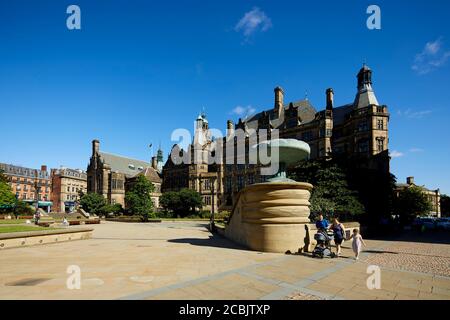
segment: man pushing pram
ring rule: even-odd
[[[315,241],[316,239],[317,244],[312,253],[312,257],[318,257],[322,258],[327,257],[333,258],[337,255],[331,251],[331,243],[334,239],[334,232],[331,230],[329,230],[329,225],[328,221],[324,218],[322,214],[320,213],[316,222],[317,233],[314,236]]]

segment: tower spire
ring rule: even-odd
[[[362,67],[357,75],[357,86],[358,90],[354,104],[356,108],[362,108],[366,107],[370,105],[379,105],[372,86],[372,70],[364,63]]]

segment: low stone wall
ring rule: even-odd
[[[88,239],[92,237],[93,229],[87,228],[76,228],[78,229],[66,230],[48,230],[40,231],[22,232],[8,233],[0,234],[0,250],[4,249],[30,246],[39,245],[62,242]]]

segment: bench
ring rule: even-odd
[[[50,224],[52,223],[48,222],[39,222],[37,225],[40,227],[50,227]]]
[[[85,223],[86,225],[95,224],[100,224],[100,220],[98,219],[94,220],[86,220]]]
[[[33,219],[33,216],[18,216],[18,219],[30,220]]]

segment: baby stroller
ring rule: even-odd
[[[312,253],[312,256],[321,258],[328,257],[333,258],[337,255],[331,251],[331,241],[335,239],[334,238],[333,231],[329,230],[325,230],[321,229],[323,230],[318,230],[318,232],[314,235],[314,239],[318,242]]]

